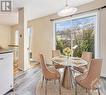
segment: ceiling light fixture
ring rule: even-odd
[[[66,16],[74,14],[77,10],[77,8],[75,7],[70,7],[68,4],[68,0],[66,0],[66,4],[64,8],[65,9],[60,10],[57,14],[60,16]]]

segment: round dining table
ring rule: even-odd
[[[64,66],[64,71],[62,79],[62,86],[67,89],[72,89],[72,87],[73,85],[72,86],[74,78],[73,73],[74,68],[73,70],[74,65],[76,67],[84,66],[88,64],[88,62],[81,58],[75,57],[67,57],[69,58],[62,56],[58,57],[56,57],[52,58],[52,63],[53,61],[56,65],[56,63]]]

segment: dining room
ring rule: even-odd
[[[63,69],[59,69],[61,77],[61,94],[65,94],[68,95],[72,94],[72,95],[76,94],[81,95],[87,95],[86,90],[82,90],[79,88],[77,88],[78,92],[76,92],[75,84],[73,84],[73,81],[77,81],[76,77],[78,73],[80,70],[80,74],[82,71],[82,73],[86,71],[82,65],[82,69],[80,69],[77,66],[80,65],[80,63],[82,63],[80,58],[84,59],[83,53],[84,51],[89,52],[91,53],[87,55],[84,55],[88,57],[87,61],[88,60],[92,59],[91,64],[96,62],[93,62],[93,59],[102,59],[102,66],[101,70],[98,68],[101,71],[101,76],[104,83],[100,83],[103,84],[105,84],[104,80],[105,80],[105,60],[104,62],[105,55],[103,49],[104,51],[105,44],[103,35],[105,35],[106,34],[102,32],[105,31],[104,19],[103,19],[105,14],[104,9],[102,10],[96,11],[96,9],[92,10],[91,5],[93,8],[96,3],[97,7],[98,5],[95,0],[95,3],[91,3],[83,6],[84,7],[80,7],[85,10],[88,9],[83,13],[82,11],[81,14],[74,15],[67,17],[59,17],[59,18],[54,15],[55,16],[50,15],[49,17],[47,16],[38,20],[31,22],[29,22],[32,26],[34,22],[35,23],[37,24],[33,26],[34,30],[39,34],[39,39],[38,37],[37,39],[38,35],[36,35],[37,40],[36,41],[38,47],[37,49],[35,48],[33,49],[36,53],[33,55],[37,57],[39,53],[43,54],[45,62],[46,63],[50,63],[46,65],[48,65],[54,63],[53,65],[58,64],[59,62],[59,67],[58,65],[54,66],[57,68],[61,68]],[[46,93],[49,95],[54,95],[59,94],[59,88],[55,87],[53,83],[47,83],[47,91],[45,91],[46,87],[45,86],[46,80],[44,79],[45,80],[43,86],[44,88],[37,92],[41,95],[45,93]],[[69,58],[67,58],[67,54],[63,54],[65,53],[63,52],[65,48],[69,48],[69,51],[71,51],[71,54],[69,54]],[[98,67],[94,66],[93,70],[89,71],[90,74],[91,72],[93,77],[94,76],[93,73],[96,72],[95,69],[97,70],[97,68]],[[91,91],[92,95],[99,95],[99,91],[97,90],[92,92],[92,89]],[[54,55],[56,55],[57,56],[53,56],[53,50],[60,50],[56,52],[61,52]],[[100,95],[101,95],[106,91],[105,89],[105,85],[102,88],[101,86],[103,92],[100,92]],[[75,65],[78,65],[76,66],[73,66],[73,60],[74,60],[76,64]],[[86,80],[86,82],[92,78],[88,76],[90,79],[84,80],[84,83]],[[74,87],[70,90],[66,90],[68,89],[72,88],[70,87]],[[78,72],[73,72],[73,69]],[[83,77],[83,76],[80,76],[77,78],[82,77],[83,80]],[[98,30],[98,27],[100,27],[100,30]],[[84,77],[84,78],[87,77],[85,74]],[[86,68],[90,68],[89,66]],[[57,79],[57,83],[58,85],[58,81]],[[41,84],[42,86],[42,82],[41,80]],[[89,85],[93,85],[91,84],[89,83]],[[47,28],[44,27],[48,26]],[[40,31],[40,33],[38,32],[37,31]],[[44,32],[43,31],[46,31],[46,33]],[[89,8],[90,11],[88,11]],[[54,59],[51,58],[54,57]],[[73,75],[75,74],[76,76]],[[53,89],[56,88],[55,90]],[[53,93],[56,92],[55,94]],[[103,11],[103,15],[102,13]],[[38,28],[39,26],[39,30]],[[89,56],[90,54],[90,58]],[[60,59],[59,57],[60,55]],[[71,68],[71,72],[70,70]],[[64,89],[65,87],[65,91]]]
[[[41,1],[43,0],[28,0],[16,1],[13,2],[15,9],[6,15],[4,14],[0,15],[0,20],[3,25],[0,28],[1,29],[0,34],[0,45],[3,46],[3,51],[5,47],[9,50],[12,50],[13,54],[11,60],[13,60],[11,67],[11,74],[12,84],[5,82],[10,85],[8,85],[9,89],[5,89],[3,82],[0,82],[3,86],[0,86],[0,95],[105,95],[106,91],[106,48],[105,38],[106,32],[106,0],[77,0],[79,1],[71,0],[55,0],[51,1],[47,0]],[[4,34],[1,31],[8,31],[10,32]],[[6,70],[1,67],[0,70]],[[8,73],[3,72],[7,75]],[[9,76],[6,80],[8,81]],[[0,53],[2,56],[2,51]]]

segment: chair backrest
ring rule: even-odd
[[[61,55],[60,50],[52,50],[52,57],[60,56]]]
[[[88,62],[87,69],[89,69],[92,58],[92,52],[82,52],[82,54],[81,58],[87,61]]]
[[[81,58],[85,60],[90,63],[92,59],[92,52],[82,52],[82,54]]]
[[[42,70],[42,71],[44,77],[48,76],[49,71],[45,63],[43,54],[39,54],[39,59]]]
[[[92,59],[88,73],[88,74],[85,80],[86,80],[86,84],[89,85],[91,85],[93,88],[93,84],[94,86],[96,82],[97,82],[100,77],[102,64],[102,60],[100,59]]]

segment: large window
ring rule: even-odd
[[[80,57],[82,53],[82,51],[85,51],[92,52],[94,57],[95,53],[95,37],[96,21],[96,15],[90,15],[92,16],[80,17],[82,18],[73,19],[62,21],[56,22],[55,25],[56,42],[56,49],[58,49],[62,52],[60,53],[63,53],[63,49],[66,47],[68,47],[72,48],[77,45],[77,47],[74,51],[74,52],[73,56],[77,56]]]

